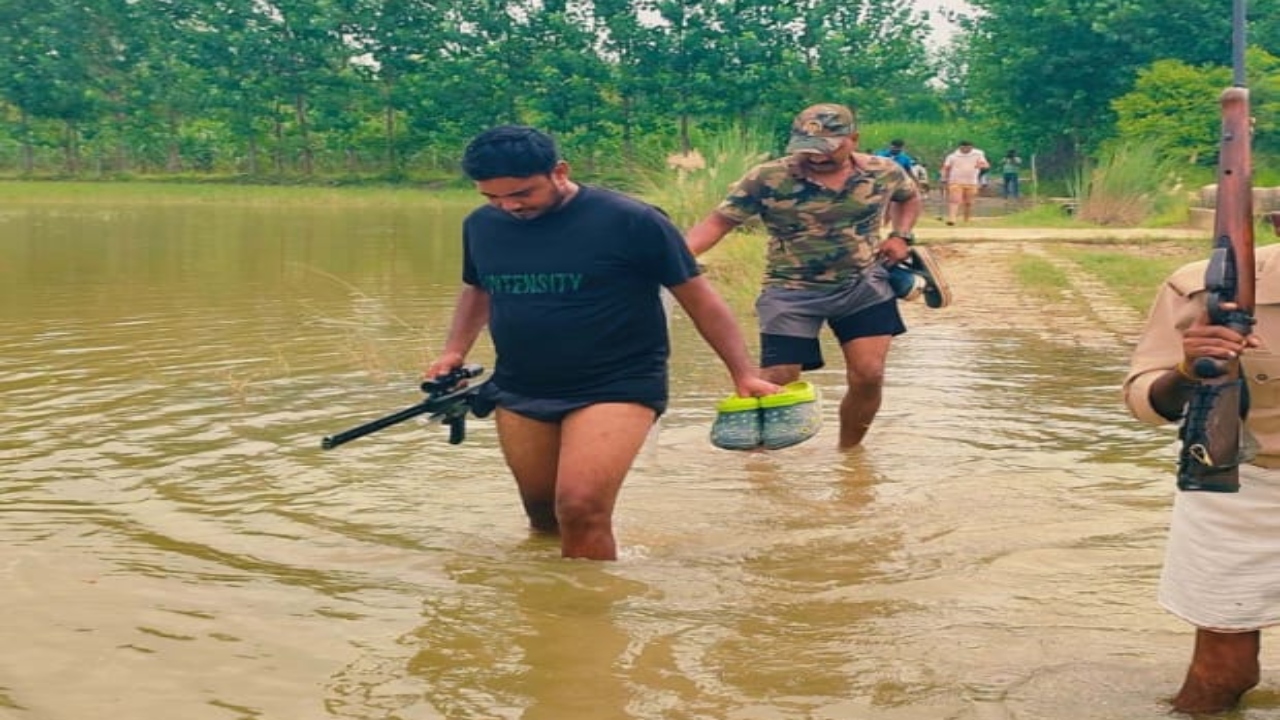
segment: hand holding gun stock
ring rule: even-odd
[[[421,389],[428,394],[427,399],[418,404],[323,439],[322,448],[327,450],[422,414],[431,413],[429,420],[437,420],[450,427],[449,443],[460,444],[465,439],[465,419],[468,411],[481,418],[489,414],[489,408],[482,408],[476,401],[484,382],[472,385],[466,384],[466,380],[480,376],[484,371],[483,366],[470,364],[460,366],[445,374],[423,383]]]
[[[1243,68],[1244,1],[1236,0],[1234,16],[1234,83],[1220,95],[1222,119],[1213,248],[1206,273],[1206,313],[1210,324],[1226,327],[1247,337],[1254,325],[1255,285],[1250,106]],[[1245,427],[1249,399],[1239,356],[1227,360],[1201,356],[1190,365],[1191,372],[1199,379],[1184,414],[1177,480],[1178,489],[1186,491],[1239,492],[1239,464],[1249,460],[1244,451]]]

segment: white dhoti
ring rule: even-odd
[[[1224,632],[1243,632],[1280,624],[1280,470],[1270,470],[1247,464],[1240,469],[1240,493],[1178,492],[1175,499],[1157,600],[1166,610],[1200,628]]]

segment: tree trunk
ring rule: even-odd
[[[259,163],[258,156],[259,152],[256,137],[251,131],[248,138],[247,155],[247,160],[248,164],[247,171],[251,176],[256,176],[259,172]]]
[[[622,97],[621,101],[622,123],[622,131],[623,135],[622,140],[624,156],[628,163],[633,162],[635,157],[635,152],[633,132],[633,107],[631,95],[627,94]]]
[[[309,123],[307,115],[307,100],[304,94],[299,93],[295,97],[295,117],[298,123],[301,140],[301,150],[300,155],[303,173],[309,177],[313,172],[313,151],[311,145],[309,131]]]
[[[392,100],[393,83],[389,80],[384,87],[384,127],[386,172],[388,175],[396,173],[398,169],[398,161],[395,146],[396,125],[395,118],[395,110]]]
[[[80,168],[78,138],[78,131],[74,123],[67,120],[64,124],[64,138],[63,145],[65,169],[68,174],[73,176],[79,173]]]
[[[29,117],[25,109],[20,109],[21,147],[22,171],[24,175],[31,175],[34,171],[34,151],[31,139],[31,131]]]
[[[273,154],[273,162],[276,175],[281,175],[283,171],[284,136],[283,125],[279,117],[279,106],[277,102],[276,108],[276,112],[273,112],[273,132],[275,140]]]
[[[171,173],[181,172],[182,166],[182,162],[180,145],[177,113],[171,109],[168,114],[168,138],[167,149],[166,170]]]

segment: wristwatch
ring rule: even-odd
[[[893,231],[887,236],[891,238],[896,237],[903,239],[908,246],[915,244],[915,238],[914,234],[910,232]]]

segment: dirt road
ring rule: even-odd
[[[1144,317],[1127,306],[1106,287],[1068,259],[1044,249],[1047,242],[1114,242],[1205,237],[1202,231],[1190,230],[937,227],[923,228],[916,234],[926,243],[942,265],[953,294],[953,305],[938,311],[917,303],[901,304],[909,326],[922,323],[944,322],[985,329],[1016,328],[1036,331],[1061,342],[1092,346],[1122,346],[1127,349],[1140,329]],[[1058,299],[1050,300],[1022,291],[1014,272],[1017,259],[1028,254],[1051,263],[1067,276],[1071,286]]]

